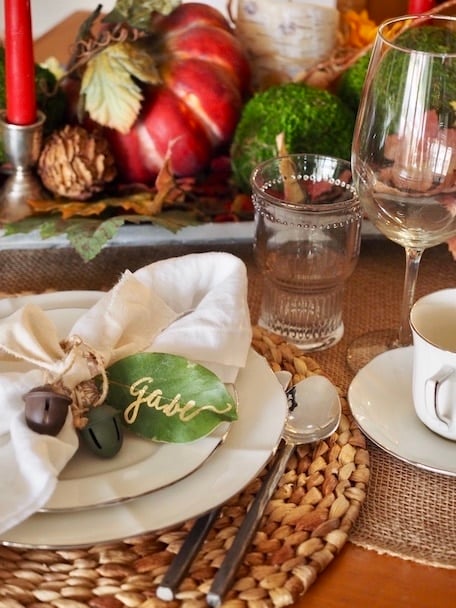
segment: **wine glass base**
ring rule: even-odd
[[[356,373],[376,356],[399,346],[397,329],[383,329],[369,332],[358,337],[349,345],[347,352],[347,362],[351,370]]]

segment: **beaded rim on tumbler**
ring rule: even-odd
[[[308,212],[316,212],[321,213],[325,211],[333,211],[339,206],[345,206],[350,201],[358,201],[356,189],[350,181],[330,176],[331,170],[334,170],[338,164],[344,164],[350,173],[350,180],[352,175],[350,162],[340,158],[315,154],[297,153],[272,158],[262,162],[253,169],[250,180],[253,202],[256,209],[255,194],[260,193],[270,204],[286,208],[291,211],[295,210],[301,212],[304,210]],[[351,199],[337,200],[326,202],[316,202],[314,203],[302,202],[297,203],[288,201],[278,196],[273,196],[268,193],[268,189],[274,184],[283,183],[285,180],[281,177],[274,180],[265,181],[260,187],[256,182],[258,174],[266,167],[283,159],[287,159],[294,160],[300,158],[309,158],[316,169],[320,163],[328,164],[328,177],[324,174],[320,175],[314,170],[309,172],[309,176],[301,171],[295,176],[297,180],[308,181],[316,183],[323,181],[346,190],[352,194]]]

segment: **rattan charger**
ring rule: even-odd
[[[369,476],[369,458],[364,437],[350,415],[345,398],[342,394],[343,414],[338,430],[328,439],[315,444],[299,447],[289,462],[287,470],[267,509],[260,527],[238,573],[235,584],[225,599],[224,606],[236,608],[262,608],[290,605],[306,592],[319,575],[337,555],[347,540],[365,497]],[[155,589],[191,526],[191,521],[175,529],[161,533],[147,534],[119,542],[69,550],[17,549],[0,545],[0,606],[36,608],[120,608],[124,607],[159,608],[196,608],[206,606],[205,597],[211,582],[264,475],[265,471],[226,504],[180,589],[177,600],[167,603],[156,598]],[[268,360],[273,370],[286,369],[292,373],[294,382],[312,374],[324,374],[316,362],[280,338],[258,327],[254,327],[253,348]]]

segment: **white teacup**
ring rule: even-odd
[[[413,337],[413,395],[414,405],[417,415],[424,424],[433,431],[446,438],[456,441],[456,289],[444,289],[425,296],[418,300],[411,309],[410,321]]]

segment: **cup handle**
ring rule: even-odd
[[[449,366],[445,366],[430,378],[426,380],[425,386],[426,396],[426,403],[431,405],[430,409],[433,409],[437,418],[444,423],[451,429],[455,421],[452,418],[451,411],[445,411],[444,406],[439,403],[439,394],[441,386],[451,377],[456,370]]]

